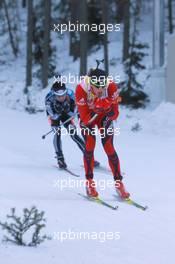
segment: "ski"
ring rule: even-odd
[[[76,177],[80,177],[81,176],[73,172],[67,168],[62,169],[64,170],[70,174],[71,175]]]
[[[143,206],[141,205],[129,198],[125,199],[125,201],[126,203],[134,206],[140,209],[146,211],[144,210],[148,209],[148,206]]]
[[[92,201],[107,207],[113,210],[117,210],[118,208],[118,206],[113,206],[110,204],[106,202],[102,199],[98,197],[95,198],[91,197],[88,196],[81,193],[78,193],[78,195],[90,201]]]
[[[61,168],[61,169],[57,166],[54,166],[61,171],[62,170],[65,171],[71,175],[76,177],[80,177],[81,176],[71,171],[70,169],[66,168]]]
[[[119,202],[119,198],[121,202],[124,202],[130,205],[132,205],[144,211],[149,208],[147,207],[149,206],[143,206],[132,200],[131,198],[121,199],[116,195],[113,196],[118,199]]]

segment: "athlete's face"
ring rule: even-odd
[[[62,95],[64,96],[56,96],[57,101],[62,102],[64,102],[66,98],[66,95]]]
[[[101,96],[102,98],[103,92],[103,88],[101,87],[98,88],[93,85],[91,85],[92,90],[95,95],[100,98]]]

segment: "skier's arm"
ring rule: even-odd
[[[110,119],[110,120],[114,120],[117,119],[118,115],[119,115],[118,102],[117,100],[118,96],[118,88],[116,84],[115,83],[111,83],[108,88],[108,98],[111,102],[111,109],[107,114]]]
[[[62,104],[62,113],[68,114],[66,115],[69,117],[73,117],[75,116],[77,112],[75,103],[75,99],[70,97],[68,94],[66,99]]]
[[[70,98],[70,110],[68,114],[70,115],[68,116],[75,116],[77,113],[77,108],[75,102],[75,98]]]
[[[60,114],[54,112],[52,102],[48,99],[46,97],[45,102],[46,112],[49,117],[53,120],[55,120],[59,119],[60,115]]]
[[[87,104],[87,95],[86,93],[81,86],[82,85],[78,85],[76,89],[75,95],[77,108],[78,112],[80,116],[81,121],[86,125],[89,125],[96,117],[96,113],[92,112]]]

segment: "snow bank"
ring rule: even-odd
[[[143,121],[143,129],[154,133],[155,134],[159,134],[169,136],[175,136],[175,105],[170,103],[161,103],[153,112],[148,115],[144,123],[144,119]]]
[[[144,132],[156,135],[175,137],[175,105],[170,103],[166,103],[164,102],[159,105],[156,109],[152,110],[148,108],[144,109],[132,110],[127,108],[121,107],[120,108],[120,116],[118,120],[117,124],[120,128],[122,134],[122,131],[127,131],[140,132],[140,133]]]

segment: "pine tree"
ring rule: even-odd
[[[80,76],[85,75],[87,71],[87,40],[87,34],[89,34],[85,31],[81,31],[83,32],[80,32]],[[82,0],[79,8],[80,14],[80,23],[82,24],[86,24],[87,22],[87,7],[86,0]]]
[[[15,208],[11,208],[11,213],[7,215],[8,222],[4,222],[4,223],[0,222],[0,227],[1,225],[2,229],[6,231],[8,235],[4,235],[4,241],[6,242],[10,242],[17,245],[22,246],[36,246],[40,244],[47,239],[50,239],[50,237],[45,235],[40,235],[41,231],[45,226],[46,219],[44,217],[44,213],[43,211],[39,212],[37,208],[34,205],[33,207],[29,209],[25,208],[23,210],[23,216],[17,216],[16,214],[16,210]]]
[[[27,93],[28,91],[28,86],[31,86],[32,82],[32,44],[33,26],[33,0],[28,0],[28,9],[27,26],[27,55],[26,72],[26,84],[24,92]]]
[[[168,19],[169,29],[169,33],[172,34],[173,32],[173,1],[172,0],[168,0]]]
[[[82,52],[79,50],[83,48],[81,47],[80,47],[82,43],[80,43],[82,35],[77,32],[73,31],[71,31],[70,34],[70,41],[69,52],[70,56],[73,56],[73,59],[74,61],[81,56],[80,53]],[[80,9],[82,5],[84,6],[81,1],[81,5],[79,5],[79,1],[77,0],[70,0],[70,19],[71,23],[75,24],[79,19]],[[79,7],[79,8],[76,7],[80,6]],[[81,20],[81,17],[80,18]],[[86,20],[86,17],[85,18]],[[85,37],[86,39],[86,36]],[[81,66],[80,67],[81,69]]]
[[[18,34],[19,28],[19,24],[18,7],[18,2],[15,0],[13,1],[1,0],[1,4],[4,9],[5,16],[7,24],[8,34],[9,32],[10,45],[11,45],[14,56],[17,57],[19,52],[19,38]]]
[[[123,12],[124,22],[123,39],[123,62],[128,58],[129,54],[129,44],[130,28],[130,0],[125,0],[123,6]]]
[[[104,52],[104,56],[105,70],[108,75],[109,71],[109,66],[108,51],[108,32],[106,32],[103,36],[103,40]],[[106,3],[106,1],[105,0],[101,0],[102,16],[102,20],[105,25],[109,24],[108,23],[108,9]]]
[[[134,108],[144,107],[146,102],[148,102],[148,97],[142,89],[143,89],[143,84],[139,82],[138,77],[138,73],[139,75],[140,71],[145,69],[146,67],[142,63],[143,58],[147,55],[144,51],[148,46],[147,44],[143,43],[138,40],[139,33],[138,28],[138,24],[140,21],[140,17],[141,1],[136,1],[132,3],[130,8],[132,12],[133,24],[133,29],[130,37],[129,50],[128,59],[124,62],[125,76],[126,80],[122,82],[121,83],[120,85],[122,89],[120,93],[120,94],[122,98],[122,104],[128,105]]]
[[[81,16],[81,9],[79,10],[80,7],[82,3],[81,4],[79,0],[64,0],[59,2],[58,9],[59,14],[60,12],[60,16],[58,19],[57,23],[67,23],[70,21],[76,24],[78,21],[80,24]],[[102,10],[101,1],[93,0],[88,0],[90,1],[86,1],[86,9],[87,23],[90,25],[95,24],[98,26],[103,23],[102,14]],[[98,32],[94,31],[91,31],[87,32],[88,37],[87,44],[87,52],[91,52],[95,48],[96,50],[99,49],[104,42],[103,39],[103,35]],[[70,45],[69,54],[74,57],[72,59],[76,60],[81,57],[80,56],[80,33],[82,32],[70,32],[69,37],[70,35]],[[107,7],[108,9],[111,3],[110,4],[109,2]]]
[[[47,87],[48,83],[49,67],[49,48],[50,36],[50,32],[51,24],[50,26],[51,21],[50,16],[51,18],[51,0],[48,0],[44,2],[44,37],[43,55],[42,62],[42,82],[43,88]]]
[[[89,0],[88,3],[88,22],[90,25],[95,24],[98,26],[103,23],[102,16],[102,8],[101,1],[91,0]],[[100,48],[103,43],[103,35],[98,32],[94,31],[90,31],[89,33],[88,31],[88,51],[90,52],[96,48],[96,50]]]
[[[44,33],[45,29],[44,27],[45,23],[44,5],[45,1],[44,0],[40,0],[35,3],[34,1],[34,31],[33,40],[34,46],[33,51],[34,61],[37,66],[37,70],[36,74],[39,79],[42,80],[42,69],[43,63],[44,45],[45,47],[44,38]],[[48,77],[50,78],[54,76],[54,72],[56,67],[54,58],[55,53],[55,49],[56,48],[51,45],[51,39],[49,35],[48,59]],[[50,30],[51,30],[50,25],[48,25],[49,29]]]

